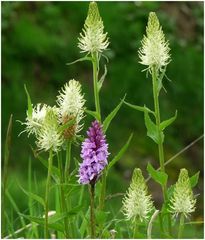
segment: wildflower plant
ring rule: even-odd
[[[13,200],[6,190],[6,169],[8,164],[9,150],[7,146],[5,156],[6,162],[3,179],[3,201],[6,193],[20,217],[23,228],[5,238],[16,236],[19,232],[28,231],[27,238],[42,238],[42,233],[38,230],[39,226],[43,228],[44,239],[55,238],[64,239],[75,238],[108,238],[123,237],[126,228],[126,237],[145,238],[144,230],[147,232],[147,238],[152,238],[153,226],[157,226],[157,232],[160,227],[160,238],[174,238],[175,223],[180,215],[178,231],[178,237],[182,238],[184,225],[196,208],[196,199],[191,189],[197,184],[199,173],[189,178],[187,169],[181,169],[178,180],[173,186],[168,187],[168,175],[164,166],[170,161],[165,162],[164,151],[165,129],[176,120],[177,110],[174,116],[166,120],[161,120],[159,101],[160,93],[163,87],[163,79],[166,75],[166,69],[171,60],[169,43],[166,39],[156,13],[152,12],[149,15],[146,33],[142,40],[142,45],[138,51],[139,63],[146,66],[147,76],[151,77],[152,82],[154,109],[152,110],[146,106],[141,106],[130,104],[123,97],[118,105],[104,118],[100,103],[100,95],[107,72],[107,62],[102,73],[101,65],[103,58],[107,59],[106,53],[109,45],[108,33],[104,30],[104,25],[96,2],[90,2],[87,15],[82,31],[78,39],[78,47],[84,56],[67,65],[88,60],[92,65],[93,91],[93,101],[96,108],[91,110],[85,107],[86,102],[81,83],[73,78],[64,84],[56,96],[55,105],[50,106],[45,103],[39,103],[34,106],[25,85],[28,104],[25,120],[22,124],[24,128],[23,132],[28,136],[32,135],[35,139],[36,149],[32,148],[34,155],[47,169],[44,198],[33,192],[31,181],[31,160],[29,164],[29,182],[28,191],[21,187],[22,191],[29,197],[29,215],[19,213]],[[149,162],[146,168],[150,176],[147,180],[139,167],[134,169],[130,185],[122,200],[122,208],[118,210],[122,217],[118,219],[118,215],[114,215],[107,220],[108,215],[112,216],[112,212],[107,204],[109,197],[106,190],[108,175],[114,165],[122,158],[132,139],[133,133],[115,155],[112,154],[107,132],[113,119],[124,104],[144,113],[144,117],[147,134],[156,144],[159,154],[159,168],[155,169]],[[161,208],[155,210],[154,197],[149,193],[147,182],[151,179],[161,185],[163,200]],[[84,138],[83,129],[86,115],[90,115],[92,120]],[[8,127],[6,144],[10,146],[10,138],[12,123],[12,116]],[[55,210],[50,207],[51,190],[55,192],[54,202]],[[71,150],[73,146],[80,149],[79,156],[75,157]],[[32,207],[36,201],[39,205],[38,211],[35,215]],[[89,191],[90,203],[87,203],[87,196],[86,187]],[[26,225],[24,219],[32,222]],[[43,210],[39,217],[39,209]],[[36,179],[36,190],[38,185]]]

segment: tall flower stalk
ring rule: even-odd
[[[170,56],[169,52],[170,50],[169,46],[168,41],[165,40],[165,37],[156,14],[152,11],[149,15],[148,24],[146,30],[147,35],[143,38],[142,42],[142,46],[139,50],[139,56],[141,60],[140,63],[144,65],[148,66],[148,70],[151,74],[152,80],[153,93],[154,105],[155,127],[155,131],[156,135],[155,142],[158,144],[159,160],[161,172],[165,173],[164,158],[164,150],[163,146],[164,136],[163,130],[161,126],[160,110],[159,101],[159,94],[162,87],[162,79],[166,71],[166,67],[170,61]],[[162,189],[164,201],[167,201],[166,184],[162,184]],[[169,215],[168,218],[169,231],[171,234],[171,220]]]
[[[91,56],[92,65],[93,71],[93,88],[94,92],[95,108],[96,118],[100,124],[102,119],[101,114],[99,91],[100,91],[98,75],[99,71],[99,66],[100,56],[104,50],[108,47],[109,44],[107,36],[107,33],[104,33],[104,27],[103,22],[99,13],[98,7],[96,2],[90,2],[87,17],[85,21],[84,28],[80,34],[78,46],[81,50],[81,52],[87,52],[87,54]],[[104,173],[102,177],[102,183],[101,192],[99,200],[99,205],[100,209],[103,209],[105,199],[106,177],[106,173]],[[94,223],[93,217],[94,219],[94,210],[92,209],[94,206],[94,196],[95,188],[95,184],[90,186],[91,208],[91,229]],[[92,228],[91,235],[93,235],[95,231],[94,232]]]

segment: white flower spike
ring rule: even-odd
[[[96,2],[91,2],[89,6],[88,14],[87,17],[85,21],[84,28],[80,34],[78,46],[81,50],[81,52],[89,52],[87,53],[101,52],[107,48],[109,44],[107,36],[107,33],[104,33],[104,27],[103,22],[99,13],[98,7]]]
[[[60,121],[61,124],[65,124],[69,121],[75,119],[75,123],[69,128],[64,131],[64,137],[67,138],[71,138],[77,134],[82,128],[82,124],[80,124],[80,122],[84,116],[84,108],[85,100],[83,95],[81,92],[81,84],[77,81],[73,79],[74,80],[71,80],[67,83],[64,86],[57,97],[57,103],[59,107],[59,111]]]
[[[195,211],[195,209],[196,199],[195,199],[192,191],[188,174],[188,171],[185,169],[181,169],[180,172],[178,180],[174,188],[173,196],[172,197],[170,201],[170,211],[174,216],[178,216],[179,213],[184,214],[185,217],[188,217],[190,214],[191,213]]]
[[[138,219],[141,221],[145,220],[148,218],[148,214],[153,208],[153,203],[151,199],[151,195],[148,195],[147,185],[146,184],[143,176],[141,171],[138,167],[137,169],[135,169],[133,174],[131,183],[127,193],[123,200],[123,212],[127,219],[127,220],[131,220],[134,222]]]
[[[51,149],[55,152],[58,152],[63,143],[63,140],[62,133],[59,132],[58,114],[58,110],[55,106],[53,107],[47,107],[46,114],[41,128],[39,131],[37,137],[36,135],[37,141],[36,143],[39,149],[39,150],[48,151]]]
[[[162,71],[162,68],[169,64],[170,60],[170,56],[169,52],[170,50],[168,41],[165,40],[165,37],[156,14],[154,12],[150,12],[148,20],[148,24],[146,28],[146,33],[147,35],[143,37],[143,38],[142,42],[141,40],[142,46],[139,50],[140,63],[144,65],[147,65],[149,70],[153,67],[156,67],[156,69]]]

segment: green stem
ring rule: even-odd
[[[90,229],[91,237],[92,239],[96,238],[95,225],[95,220],[94,205],[94,200],[95,190],[95,186],[94,184],[90,184],[89,186],[90,198]]]
[[[136,219],[134,224],[136,225],[134,225],[133,238],[134,239],[138,238],[138,226],[137,221]]]
[[[178,239],[182,238],[183,228],[184,230],[184,216],[185,215],[181,214],[180,219],[179,229],[178,234]]]
[[[99,209],[102,210],[103,210],[104,206],[106,191],[106,176],[107,172],[106,174],[106,168],[102,176],[102,180],[101,191],[99,205]]]
[[[49,236],[48,229],[48,212],[49,198],[48,200],[49,196],[48,197],[49,193],[50,185],[51,176],[52,166],[53,156],[53,152],[51,148],[49,152],[48,167],[48,172],[46,184],[45,201],[45,227],[44,231],[45,237],[47,240]]]
[[[162,132],[160,129],[160,116],[159,99],[158,100],[159,95],[158,86],[157,71],[155,67],[153,67],[152,70],[152,77],[153,89],[154,105],[155,111],[156,125],[158,133],[158,140],[159,138],[158,146],[159,158],[160,166],[160,170],[163,172],[165,172],[164,158],[164,150],[163,145]],[[165,184],[163,187],[162,185],[162,189],[164,201],[165,203],[168,199],[166,191],[167,186]],[[171,235],[171,217],[169,213],[168,215],[168,224],[169,232]]]
[[[61,209],[62,213],[66,213],[67,212],[67,208],[65,198],[64,186],[63,185],[65,182],[63,170],[62,161],[62,156],[60,152],[58,155],[58,164],[60,172],[60,183],[61,199]],[[68,223],[68,217],[65,217],[64,219],[65,235],[66,238],[69,238]]]
[[[101,120],[101,115],[100,106],[99,93],[97,84],[98,80],[98,67],[99,63],[98,54],[99,53],[96,52],[92,53],[92,57],[93,61],[92,59],[93,69],[93,81],[94,91],[95,105],[96,111],[99,117],[100,122]]]
[[[65,182],[67,182],[69,175],[70,164],[71,156],[71,141],[68,141],[66,151],[66,159],[64,176]]]

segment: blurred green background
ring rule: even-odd
[[[28,159],[31,158],[33,171],[36,175],[40,186],[44,184],[46,172],[41,163],[33,157],[29,144],[34,146],[34,141],[31,137],[28,141],[26,134],[18,135],[24,128],[16,120],[25,121],[27,103],[26,96],[22,84],[26,84],[31,96],[33,104],[44,102],[51,105],[55,104],[56,95],[65,82],[73,78],[80,81],[87,101],[86,105],[88,109],[94,110],[94,100],[92,86],[92,69],[90,63],[81,62],[71,66],[66,66],[66,62],[71,62],[83,56],[77,47],[78,37],[87,14],[88,2],[2,2],[2,146],[4,145],[7,126],[10,114],[14,115],[11,155],[9,165],[8,187],[10,192],[22,211],[28,208],[27,199],[16,183],[26,186],[28,167]],[[151,81],[142,71],[144,67],[138,63],[139,59],[137,54],[145,29],[149,12],[156,11],[170,44],[172,60],[167,69],[167,75],[172,81],[164,80],[164,85],[168,93],[161,91],[160,102],[162,119],[166,119],[174,115],[175,110],[178,109],[178,118],[165,132],[165,155],[166,161],[203,133],[203,2],[99,2],[98,6],[110,41],[109,50],[105,53],[109,58],[108,73],[101,92],[101,107],[104,118],[119,102],[122,97],[127,94],[126,100],[131,103],[139,105],[145,104],[151,108],[153,107],[152,88]],[[135,134],[128,151],[108,176],[108,194],[126,191],[134,167],[140,167],[143,171],[144,176],[148,176],[145,170],[148,161],[158,168],[158,155],[157,146],[147,137],[142,113],[130,109],[124,105],[112,123],[107,134],[111,156],[115,154],[127,139],[131,132]],[[192,218],[196,221],[203,220],[203,139],[193,146],[167,166],[170,185],[176,181],[180,168],[184,167],[188,169],[191,176],[200,169],[200,180],[195,190],[197,197],[197,209]],[[161,191],[158,185],[149,181],[149,187],[158,206],[162,202]],[[109,202],[120,208],[122,196],[113,199]],[[90,117],[86,117],[84,132],[92,120]],[[73,149],[75,155],[79,154],[79,148]],[[192,236],[199,234],[196,229]],[[10,209],[9,203],[5,206]]]

